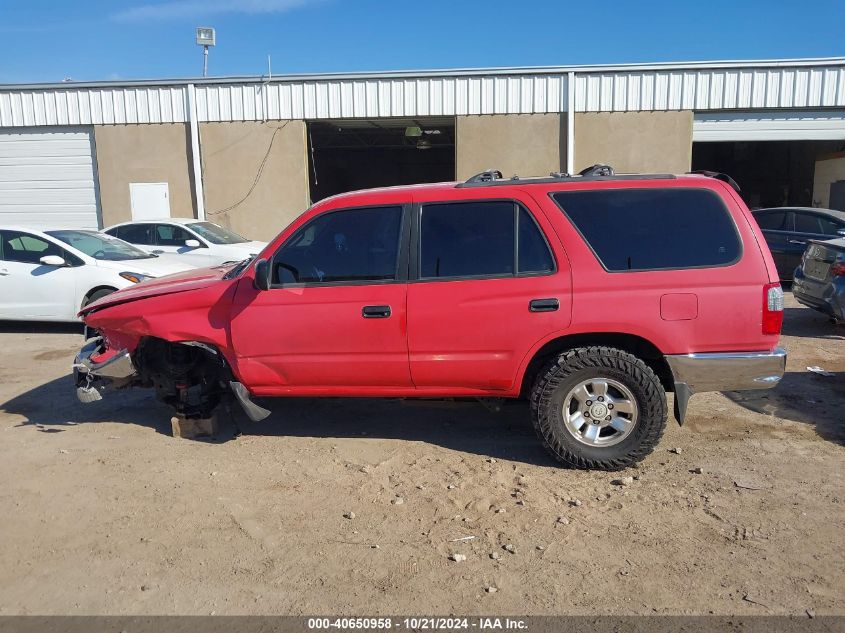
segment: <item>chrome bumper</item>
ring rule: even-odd
[[[734,391],[772,388],[780,382],[785,370],[787,351],[782,348],[777,348],[772,352],[744,352],[708,353],[665,356],[672,372],[675,385],[675,416],[679,423],[683,423],[689,397],[695,393],[711,391]]]
[[[76,355],[73,365],[73,369],[77,396],[80,401],[86,403],[102,399],[102,392],[107,384],[122,385],[137,374],[128,351],[122,350],[107,360],[101,363],[93,362],[90,357],[99,351],[102,346],[102,340],[100,336],[86,341],[80,352]]]

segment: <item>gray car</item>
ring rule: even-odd
[[[804,254],[801,264],[794,270],[793,294],[800,303],[829,315],[836,321],[845,321],[845,238],[826,241],[811,240]]]
[[[810,240],[827,240],[845,236],[845,212],[836,210],[808,207],[782,207],[774,208],[757,209],[752,212],[762,231],[774,259],[781,280],[791,280],[794,269],[798,266]]]

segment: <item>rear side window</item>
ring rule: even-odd
[[[130,224],[117,227],[117,233],[116,237],[133,244],[142,245],[155,245],[155,240],[153,232],[154,225],[148,224]]]
[[[428,204],[423,207],[420,225],[420,278],[438,278],[508,276],[519,274],[554,272],[554,259],[538,226],[527,210],[512,201],[475,201],[466,202]]]
[[[717,194],[707,189],[624,189],[557,192],[551,196],[581,234],[606,269],[613,272],[726,266],[737,261],[741,253],[741,246],[735,226],[728,210]]]
[[[767,212],[755,213],[753,214],[759,226],[763,230],[784,230],[786,215],[786,211],[773,211],[771,212]]]

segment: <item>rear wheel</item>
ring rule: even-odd
[[[665,429],[667,414],[665,392],[657,376],[641,359],[621,350],[605,347],[576,348],[562,354],[541,371],[531,392],[531,412],[533,424],[543,444],[558,461],[570,467],[616,470],[635,464],[651,453]]]

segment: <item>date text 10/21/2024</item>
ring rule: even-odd
[[[307,622],[307,628],[311,630],[328,630],[332,629],[345,630],[381,630],[400,629],[417,631],[424,630],[469,630],[473,629],[484,630],[525,630],[529,627],[525,620],[516,618],[483,617],[471,618],[411,617],[396,619],[387,617],[381,618],[309,618]]]

